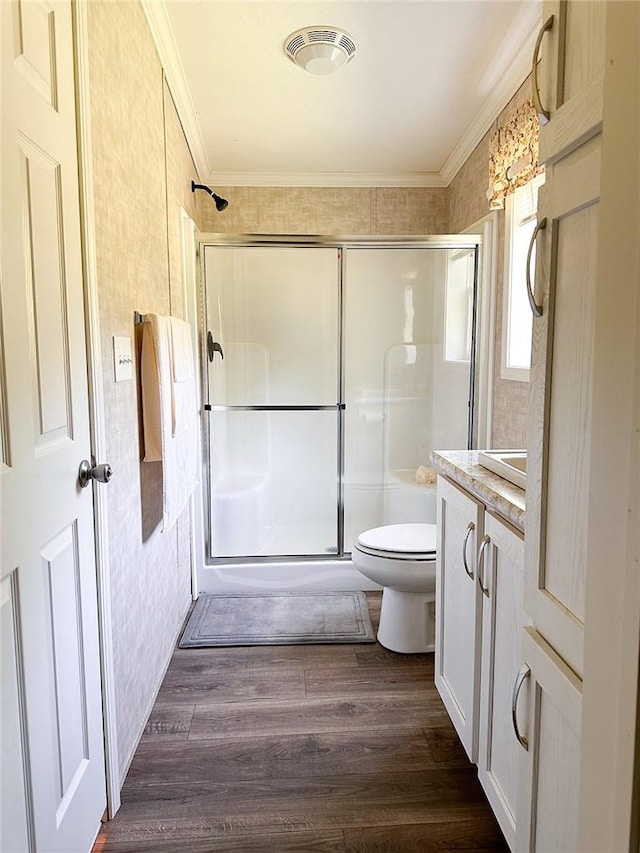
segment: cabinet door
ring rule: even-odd
[[[533,628],[525,627],[522,639],[523,658],[530,674],[521,691],[518,703],[518,728],[526,744],[521,752],[525,759],[525,771],[522,775],[518,799],[518,815],[515,850],[524,853],[547,853],[551,851],[575,851],[579,849],[578,830],[582,682]]]
[[[536,87],[539,94],[537,107],[541,121],[539,153],[540,162],[549,164],[559,159],[600,131],[602,121],[606,2],[590,0],[545,0],[543,7],[543,27],[547,28],[541,40],[538,63],[534,60],[534,101]]]
[[[604,2],[567,2],[545,3],[545,21],[553,13],[553,25],[543,40],[543,54],[539,70],[542,101],[549,104],[550,121],[541,128],[541,160],[546,163],[547,180],[539,195],[538,223],[547,222],[538,239],[535,292],[543,314],[535,319],[533,336],[528,446],[525,608],[539,631],[580,676],[583,670],[586,569],[588,561],[588,507],[594,335],[597,281],[602,107],[602,75],[604,60]]]
[[[436,572],[436,626],[435,683],[463,745],[471,761],[476,762],[477,748],[480,659],[481,595],[477,582],[477,546],[483,534],[483,505],[442,477],[438,477],[437,496],[437,512],[438,534]]]
[[[521,664],[521,636],[524,616],[522,606],[524,563],[524,538],[517,531],[488,512],[485,516],[485,531],[478,570],[480,583],[483,593],[481,677],[478,776],[510,848],[514,850],[519,780],[525,769],[525,755],[513,732],[511,718],[511,707],[514,678]]]
[[[550,179],[541,192],[540,215],[548,220],[539,248],[538,282],[550,282],[542,314],[534,323],[528,439],[529,457],[527,484],[525,609],[542,635],[581,677],[583,669],[586,569],[589,557],[588,495],[590,488],[589,466],[591,443],[593,361],[597,280],[600,167],[600,135],[550,167]]]

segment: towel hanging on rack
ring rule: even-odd
[[[163,531],[172,527],[185,506],[197,483],[197,401],[190,324],[177,318],[148,313],[144,318],[142,341],[141,376],[145,462],[163,461]]]

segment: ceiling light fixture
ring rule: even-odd
[[[339,28],[327,26],[313,26],[303,28],[292,33],[284,41],[284,52],[292,62],[312,74],[317,75],[328,75],[351,60],[356,51],[356,46],[350,35]]]

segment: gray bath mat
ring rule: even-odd
[[[195,605],[179,643],[180,647],[201,647],[375,642],[375,637],[364,592],[333,593],[319,592],[302,592],[298,593],[200,595]]]

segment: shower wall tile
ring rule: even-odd
[[[229,207],[220,214],[204,191],[197,193],[198,218],[203,231],[211,233],[313,235],[349,235],[353,236],[446,233],[447,225],[448,196],[446,188],[382,188],[352,187],[332,188],[310,187],[216,187],[216,191],[229,201]]]
[[[162,71],[140,4],[125,1],[88,3],[92,145],[95,191],[96,246],[108,459],[115,473],[107,493],[117,726],[120,770],[123,778],[143,727],[190,598],[188,522],[184,513],[177,526],[163,535],[156,524],[162,491],[161,465],[141,463],[139,392],[137,380],[115,383],[113,375],[112,335],[129,336],[139,345],[140,329],[133,326],[133,312],[182,312],[179,254],[178,202],[193,213],[189,187],[195,172],[170,99],[166,97]]]
[[[494,320],[495,344],[492,428],[492,446],[499,448],[526,448],[526,428],[528,401],[528,383],[503,379],[500,375],[502,336],[502,308],[504,293],[504,211],[497,211],[498,232],[497,283],[496,314]],[[469,227],[489,213],[489,206],[486,194],[488,183],[489,141],[496,128],[507,120],[531,94],[531,81],[528,77],[502,111],[494,123],[459,171],[449,186],[449,225],[452,233],[456,233]]]

